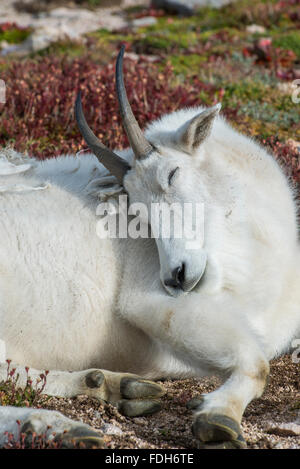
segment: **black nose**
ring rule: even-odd
[[[183,288],[183,284],[185,279],[185,267],[183,263],[182,265],[174,269],[172,273],[172,278],[168,279],[167,278],[164,282],[165,286],[169,286],[175,288]]]

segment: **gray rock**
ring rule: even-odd
[[[271,424],[266,430],[266,432],[272,434],[285,437],[290,436],[300,436],[300,425],[297,420],[297,422],[281,423]]]
[[[24,49],[25,48],[27,47],[29,52],[34,52],[39,51],[46,48],[52,43],[59,39],[60,35],[54,30],[50,29],[45,29],[41,30],[38,30],[31,34],[23,44]]]
[[[266,32],[266,28],[260,25],[252,24],[253,25],[249,25],[246,27],[246,31],[252,34],[258,33],[262,34]]]
[[[180,0],[152,0],[152,6],[158,9],[162,9],[169,13],[176,13],[181,16],[189,16],[193,15],[194,11],[194,10],[193,6],[186,5]]]
[[[20,16],[16,13],[13,20],[24,26],[28,26],[32,28],[33,32],[23,43],[16,45],[2,45],[1,55],[7,55],[12,53],[20,55],[25,55],[29,53],[39,51],[46,48],[51,44],[59,40],[71,39],[76,41],[81,40],[84,34],[91,32],[104,27],[110,30],[114,30],[122,28],[126,26],[127,22],[122,16],[116,8],[98,9],[94,11],[76,8],[68,8],[60,7],[52,10],[37,17],[29,14]],[[0,0],[0,16],[2,12],[2,5]],[[4,18],[9,20],[10,16]]]
[[[219,8],[232,2],[236,0],[152,0],[152,3],[155,8],[163,9],[168,12],[174,12],[181,16],[189,16],[193,14],[196,9],[206,6],[210,6],[215,8]]]
[[[12,53],[20,55],[25,55],[32,52],[36,52],[44,49],[57,40],[69,37],[69,35],[65,33],[63,35],[62,31],[52,27],[40,28],[36,30],[22,43],[17,45],[13,45],[3,49],[1,52],[2,55],[6,55]]]
[[[133,23],[131,23],[134,28],[145,27],[151,26],[156,24],[157,23],[157,19],[154,17],[148,16],[150,17],[145,17],[136,19],[131,22]]]
[[[111,435],[122,435],[123,433],[123,432],[120,428],[115,425],[105,423],[101,428],[101,430],[104,434]]]

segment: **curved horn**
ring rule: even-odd
[[[116,66],[116,87],[120,110],[124,128],[127,134],[130,144],[135,155],[136,159],[145,159],[153,149],[152,145],[147,141],[135,118],[128,100],[123,77],[123,59],[125,48],[123,44],[118,55]]]
[[[130,166],[128,162],[110,150],[97,138],[89,127],[85,118],[82,107],[81,98],[81,92],[79,91],[76,99],[75,108],[75,115],[78,127],[85,141],[91,150],[102,164],[116,177],[122,185],[123,178],[126,173],[130,168]]]

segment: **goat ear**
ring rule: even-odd
[[[188,153],[192,154],[209,135],[211,131],[214,119],[218,114],[221,108],[221,104],[220,103],[216,105],[203,111],[184,124],[178,131],[178,142],[183,149]]]

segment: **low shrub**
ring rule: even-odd
[[[43,392],[45,388],[47,379],[48,371],[42,372],[34,384],[29,374],[29,368],[25,366],[26,378],[26,382],[25,387],[21,388],[19,385],[19,376],[16,372],[16,368],[11,368],[11,360],[6,360],[7,364],[7,375],[6,380],[0,383],[0,406],[30,407],[35,405],[37,399]]]

